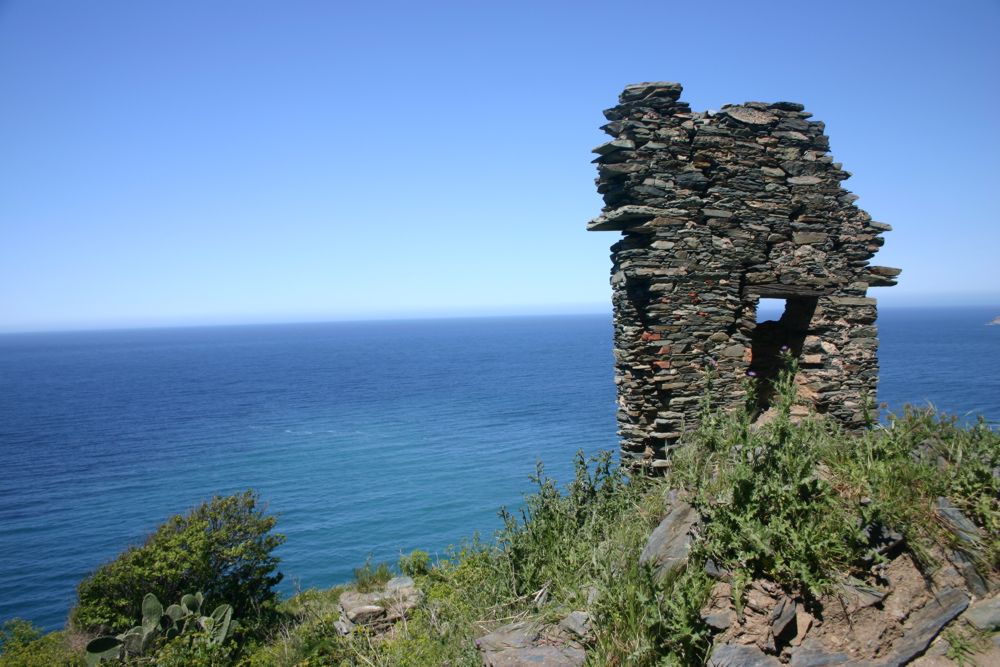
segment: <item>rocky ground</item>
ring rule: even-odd
[[[713,667],[824,667],[828,665],[884,667],[966,665],[1000,665],[1000,586],[973,564],[974,546],[980,532],[955,508],[942,499],[939,510],[943,522],[955,531],[957,548],[927,555],[937,566],[923,565],[905,549],[899,535],[885,535],[884,560],[873,565],[868,580],[845,577],[835,590],[818,599],[787,590],[765,579],[751,581],[739,601],[731,575],[709,563],[705,570],[716,581],[701,618],[717,632],[707,664]],[[576,609],[556,622],[527,618],[502,626],[474,640],[484,667],[578,667],[586,664],[593,635],[592,619],[586,611]],[[336,628],[345,635],[363,628],[375,635],[392,631],[424,598],[410,577],[396,577],[378,590],[366,594],[348,590],[340,598],[341,619]],[[640,557],[664,577],[683,565],[699,527],[698,512],[677,493],[671,491],[669,511],[651,535]]]
[[[940,498],[937,509],[942,522],[956,535],[956,549],[929,554],[930,560],[938,565],[922,567],[904,547],[900,535],[885,535],[882,562],[873,565],[868,582],[845,577],[836,590],[816,600],[790,592],[765,579],[751,582],[740,604],[736,599],[731,575],[709,565],[707,571],[717,580],[702,614],[704,620],[718,632],[708,664],[714,667],[733,667],[789,664],[793,667],[822,667],[826,665],[877,665],[881,667],[958,664],[964,652],[951,646],[964,640],[974,660],[981,665],[1000,665],[1000,635],[992,634],[1000,629],[1000,600],[998,582],[981,573],[987,568],[975,567],[976,547],[984,536],[957,508]],[[697,512],[684,500],[675,500],[672,508],[653,533],[641,558],[656,565],[661,576],[682,565],[698,528]]]

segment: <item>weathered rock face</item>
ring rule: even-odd
[[[750,102],[713,113],[695,113],[680,99],[681,85],[674,83],[644,83],[625,87],[617,106],[603,112],[610,122],[602,128],[614,138],[597,149],[598,189],[607,204],[588,229],[621,231],[624,237],[612,246],[616,373],[623,457],[628,460],[663,460],[684,429],[692,427],[709,368],[714,376],[714,396],[726,406],[743,402],[742,379],[749,373],[769,380],[779,371],[781,350],[799,357],[798,392],[818,410],[852,427],[864,422],[864,403],[874,400],[878,372],[875,299],[867,297],[868,287],[893,285],[900,269],[868,265],[890,227],[874,221],[852,202],[857,198],[839,185],[850,175],[827,154],[829,145],[822,122],[813,122],[800,104]],[[785,299],[785,312],[778,321],[757,323],[757,308],[760,298]],[[767,410],[770,398],[764,390],[759,407]]]
[[[588,614],[576,610],[555,626],[526,621],[521,621],[504,626],[476,640],[484,667],[582,667],[586,660],[586,653],[581,644],[590,640],[590,620]]]
[[[718,633],[708,664],[720,666],[769,665],[787,664],[791,667],[824,667],[830,665],[865,665],[871,667],[900,667],[911,664],[928,666],[956,664],[943,658],[948,644],[941,631],[950,624],[959,633],[967,626],[986,633],[1000,624],[1000,599],[996,594],[970,604],[973,598],[965,588],[961,574],[954,568],[940,566],[931,573],[922,572],[908,553],[904,552],[880,566],[877,586],[846,577],[829,594],[808,600],[764,579],[752,581],[745,592],[741,609],[736,606],[733,587],[728,580],[718,580],[701,612],[703,620]],[[978,664],[993,664],[1000,654],[981,644],[974,649],[990,659]]]
[[[691,531],[700,519],[696,510],[686,502],[679,500],[652,533],[640,556],[640,563],[652,565],[656,570],[658,578],[663,579],[673,570],[686,562],[691,547],[692,539]]]
[[[344,592],[341,596],[339,602],[341,617],[334,625],[341,634],[347,635],[354,631],[356,627],[363,626],[377,634],[390,628],[397,622],[407,617],[412,609],[423,600],[423,592],[416,587],[412,578],[403,576],[391,579],[382,590],[366,593],[351,591]]]

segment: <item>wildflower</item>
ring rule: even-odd
[[[757,372],[753,370],[749,370],[746,372],[746,376],[749,377],[753,378],[757,377]]]

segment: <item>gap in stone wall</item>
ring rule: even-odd
[[[785,299],[771,298],[760,298],[757,303],[756,312],[756,322],[759,323],[771,320],[778,320],[781,316],[785,309],[786,303]]]
[[[771,406],[774,395],[774,381],[786,363],[784,357],[787,353],[796,358],[800,357],[818,301],[817,297],[804,297],[798,296],[785,299],[760,299],[757,303],[757,324],[751,334],[751,358],[749,371],[759,379],[758,408],[763,412]],[[766,319],[775,315],[782,301],[784,305],[776,319]]]

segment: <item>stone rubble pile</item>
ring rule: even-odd
[[[339,601],[341,617],[334,625],[343,636],[349,634],[360,626],[366,627],[376,633],[384,632],[401,620],[407,617],[410,611],[423,600],[423,592],[416,587],[412,578],[405,576],[392,578],[382,590],[366,593],[355,591],[347,591],[342,594]]]
[[[997,605],[996,593],[970,607],[971,597],[952,570],[946,569],[927,580],[909,556],[901,555],[886,565],[884,586],[871,586],[858,582],[845,582],[832,594],[808,606],[773,583],[761,580],[753,581],[745,595],[745,603],[739,611],[734,604],[731,582],[717,581],[709,602],[703,610],[703,618],[719,633],[708,664],[714,666],[777,665],[786,664],[795,667],[819,667],[827,665],[894,667],[931,664],[948,650],[941,631],[951,623],[968,623],[980,630],[997,621],[997,614],[991,612]],[[993,645],[977,658],[1000,659],[1000,649]]]
[[[938,567],[922,569],[904,549],[901,535],[888,534],[880,553],[885,562],[874,567],[870,582],[845,578],[832,593],[809,601],[766,579],[753,580],[742,594],[742,604],[736,604],[733,576],[709,562],[704,569],[716,582],[700,616],[715,633],[708,665],[712,667],[823,667],[829,665],[877,667],[934,667],[955,664],[944,657],[948,647],[942,632],[947,626],[986,634],[1000,629],[1000,586],[970,563],[984,563],[980,548],[986,536],[956,507],[939,498],[938,511],[944,524],[955,536],[957,546],[930,554]],[[661,579],[673,569],[684,566],[701,520],[696,510],[675,492],[669,493],[669,511],[650,536],[639,560],[655,567]],[[990,646],[978,647],[978,664],[1000,664],[1000,635],[995,635]]]
[[[867,295],[868,287],[893,285],[900,269],[869,265],[890,226],[877,222],[854,204],[856,197],[840,185],[850,174],[830,157],[823,122],[812,121],[801,104],[750,102],[712,112],[694,112],[680,99],[681,85],[661,82],[630,85],[622,92],[618,105],[604,112],[611,141],[597,147],[598,188],[606,204],[601,215],[587,225],[590,230],[622,231],[624,237],[612,247],[616,374],[623,459],[666,466],[669,452],[685,429],[692,428],[709,370],[714,376],[714,394],[723,405],[740,405],[744,395],[742,380],[749,374],[773,379],[785,348],[799,359],[797,382],[802,400],[852,428],[864,422],[866,402],[874,399],[878,372],[875,300]],[[757,306],[760,298],[786,299],[785,314],[776,322],[757,324]],[[759,403],[762,411],[769,407],[766,390]]]

